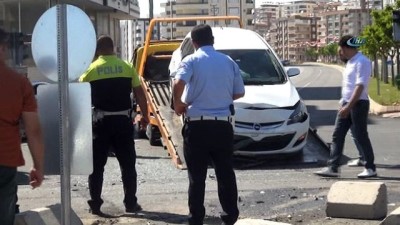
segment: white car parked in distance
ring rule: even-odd
[[[214,46],[217,51],[227,54],[239,65],[245,85],[245,96],[234,101],[235,110],[234,141],[234,153],[238,155],[260,155],[297,153],[305,146],[309,127],[309,116],[304,103],[289,78],[300,73],[299,68],[289,67],[285,69],[276,54],[265,40],[253,31],[239,28],[223,27],[213,27]],[[174,77],[179,64],[184,57],[194,52],[189,32],[178,49],[174,51],[169,67],[171,82]]]

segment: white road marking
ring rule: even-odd
[[[308,87],[310,85],[318,78],[319,78],[319,75],[320,77],[322,73],[322,69],[319,69],[319,72],[315,78],[311,81],[307,83],[302,87],[297,89],[299,91],[300,91],[304,88]]]

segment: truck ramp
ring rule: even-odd
[[[183,155],[183,139],[181,133],[182,128],[183,124],[182,118],[175,113],[170,106],[170,90],[169,81],[161,82],[153,82],[149,81],[148,84],[149,90],[153,97],[153,103],[157,106],[158,110],[158,116],[161,120],[166,132],[164,132],[167,136],[166,138],[172,143],[175,149],[176,153],[176,157],[178,161],[176,163],[179,168],[184,169],[186,168]],[[163,139],[161,138],[162,145],[167,148],[166,143],[163,143]]]

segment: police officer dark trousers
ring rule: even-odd
[[[103,203],[101,195],[102,191],[104,168],[107,161],[109,149],[113,149],[120,166],[124,192],[124,203],[126,212],[135,212],[141,210],[141,208],[137,201],[136,193],[137,189],[137,176],[135,168],[136,156],[133,135],[133,125],[130,113],[132,102],[130,95],[133,90],[144,115],[147,115],[146,106],[146,101],[137,75],[133,67],[117,57],[113,53],[113,43],[110,37],[105,36],[98,38],[96,51],[99,56],[90,66],[88,70],[81,76],[80,82],[89,82],[91,86],[92,104],[94,108],[93,113],[93,172],[89,177],[89,189],[91,199],[87,201],[93,214],[102,214],[100,208]]]
[[[104,167],[107,161],[109,149],[112,145],[114,148],[115,154],[120,165],[124,192],[124,203],[127,209],[132,208],[137,204],[136,192],[137,186],[136,182],[137,178],[135,167],[136,156],[133,138],[133,127],[131,119],[126,115],[112,115],[106,116],[93,124],[93,133],[94,137],[93,144],[93,172],[89,177],[89,187],[91,199],[88,203],[91,207],[93,212],[100,207],[103,202],[101,198],[103,179]]]
[[[237,206],[237,193],[236,178],[233,169],[232,161],[233,145],[233,129],[230,121],[201,120],[196,121],[189,121],[185,122],[183,130],[184,146],[184,155],[187,165],[189,180],[190,184],[189,189],[189,209],[190,213],[189,224],[201,224],[205,215],[204,201],[205,185],[208,163],[211,159],[218,182],[218,194],[223,211],[220,218],[227,224],[232,224],[236,221],[239,214]]]

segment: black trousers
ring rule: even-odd
[[[94,137],[93,142],[93,172],[89,177],[89,187],[91,199],[88,201],[89,205],[92,209],[99,209],[103,202],[101,197],[103,182],[103,178],[104,168],[107,161],[109,148],[113,147],[115,154],[120,166],[124,191],[124,203],[126,208],[133,208],[137,203],[136,193],[137,189],[137,175],[135,167],[136,157],[133,135],[133,125],[131,119],[126,116],[119,116],[107,116],[93,125],[93,133]]]
[[[328,161],[328,166],[335,170],[339,169],[341,158],[343,154],[345,139],[347,133],[349,129],[351,129],[354,141],[358,150],[362,155],[366,163],[365,168],[374,170],[375,172],[376,167],[374,163],[374,154],[371,142],[367,131],[368,119],[369,108],[370,104],[368,100],[359,100],[353,107],[350,112],[349,116],[345,118],[341,118],[338,113],[335,123],[335,128],[332,137],[332,141],[330,157]]]
[[[0,165],[0,225],[14,225],[15,211],[16,200],[17,190],[17,181],[16,183],[17,167],[8,167]]]
[[[205,190],[205,181],[207,173],[208,163],[210,159],[214,167],[218,185],[218,194],[222,210],[221,218],[224,223],[228,225],[233,225],[237,220],[239,213],[237,204],[238,194],[235,174],[233,168],[232,162],[233,144],[233,129],[231,123],[224,121],[219,121],[204,120],[200,121],[194,121],[185,123],[182,132],[184,142],[183,146],[184,150],[184,155],[187,166],[189,179],[189,189],[188,193],[189,197],[188,201],[190,214],[189,215],[189,225],[198,225],[203,224],[203,220],[205,216],[204,200]]]

